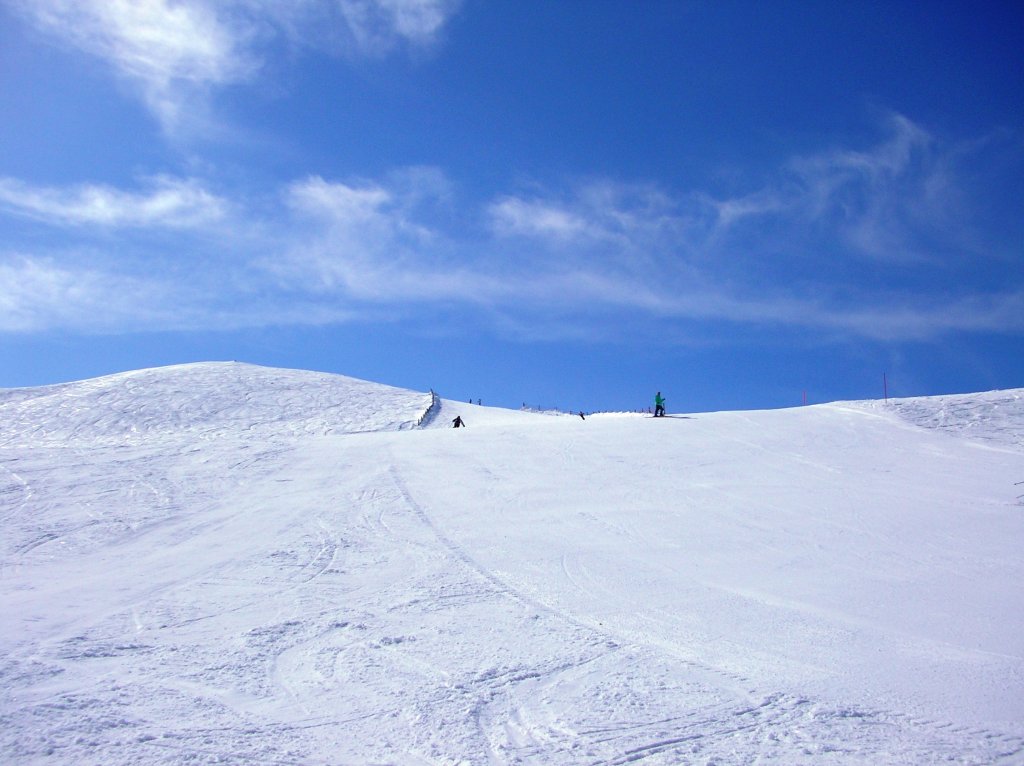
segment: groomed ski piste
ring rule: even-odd
[[[815,764],[1022,764],[1024,748],[1024,390],[900,400],[834,403],[786,410],[686,414],[656,420],[628,414],[561,417],[475,406],[335,375],[205,362],[129,373],[64,385],[0,391],[0,762],[7,764],[341,764]]]

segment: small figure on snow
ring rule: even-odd
[[[585,420],[585,417],[583,412],[581,409],[578,414],[581,419]]]
[[[453,427],[456,428],[464,427],[465,425],[462,420],[461,416],[457,416],[453,421]]]
[[[665,416],[665,410],[664,406],[665,400],[662,396],[660,391],[657,391],[655,398],[655,408],[654,417]]]

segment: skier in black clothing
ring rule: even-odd
[[[464,422],[462,420],[461,416],[457,416],[453,421],[453,428],[457,428],[465,426]]]

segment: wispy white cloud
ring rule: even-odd
[[[200,270],[197,265],[189,282],[165,271],[142,277],[91,261],[88,253],[76,252],[73,259],[17,253],[0,254],[0,333],[21,334],[58,331],[106,334],[147,331],[187,331],[222,330],[283,325],[322,325],[365,319],[365,312],[357,313],[336,304],[293,296],[260,296],[239,299],[245,291],[214,269]]]
[[[678,192],[605,180],[585,182],[567,190],[531,191],[529,196],[506,195],[488,206],[492,231],[500,238],[526,238],[536,247],[593,254],[596,246],[609,264],[616,256],[622,269],[659,271],[661,282],[673,290],[702,276],[741,287],[755,274],[758,286],[804,280],[827,259],[830,270],[876,271],[881,263],[912,267],[960,258],[963,262],[986,254],[966,246],[971,240],[949,159],[958,149],[942,145],[907,119],[892,115],[886,139],[861,151],[839,149],[791,159],[764,185],[725,198],[705,190]]]
[[[1013,335],[1024,333],[1024,289],[1014,287],[1007,291],[994,293],[971,293],[950,297],[922,295],[909,299],[872,300],[868,299],[848,306],[831,306],[821,303],[802,306],[792,316],[801,326],[841,332],[845,335],[885,341],[931,341],[950,333],[971,333],[978,332]]]
[[[489,214],[495,231],[502,236],[515,236],[536,237],[558,241],[575,241],[588,238],[601,238],[603,231],[593,228],[586,219],[563,206],[546,201],[530,200],[514,197],[505,197],[489,205]]]
[[[373,183],[356,186],[338,182],[329,183],[320,177],[315,176],[290,185],[285,196],[291,208],[303,214],[316,217],[345,226],[375,222],[380,223],[388,220],[385,211],[392,203],[393,195],[383,187]]]
[[[61,306],[109,306],[97,316],[126,316],[136,309],[150,323],[226,324],[315,323],[381,315],[422,316],[459,308],[479,312],[505,327],[528,327],[606,337],[639,321],[679,327],[789,328],[852,338],[921,340],[956,332],[1024,332],[1024,278],[996,259],[1006,279],[979,281],[972,276],[984,253],[958,253],[954,228],[970,224],[954,214],[958,183],[949,149],[900,117],[878,146],[796,159],[780,169],[774,182],[727,199],[702,190],[678,193],[648,185],[593,179],[550,190],[534,184],[527,193],[503,193],[482,202],[463,202],[457,185],[436,168],[409,168],[378,179],[333,180],[314,175],[291,182],[258,211],[214,195],[197,179],[157,179],[141,192],[102,186],[39,188],[0,178],[0,211],[59,226],[77,225],[82,238],[97,230],[108,236],[96,246],[105,254],[92,260],[54,254],[6,263],[6,328],[64,322]],[[191,247],[160,237],[128,235],[170,228],[176,240],[189,235]],[[123,291],[148,296],[138,305],[105,296]],[[880,242],[897,249],[880,270]],[[888,203],[912,212],[889,219]],[[128,229],[108,255],[109,238]],[[193,230],[216,232],[216,237],[193,237]]]
[[[389,183],[343,183],[312,177],[292,184],[285,195],[294,237],[283,256],[279,252],[262,259],[261,266],[294,289],[309,289],[323,295],[382,303],[448,302],[497,308],[558,305],[564,310],[577,310],[582,304],[636,306],[640,294],[648,308],[658,300],[637,281],[624,294],[621,276],[637,269],[636,249],[652,236],[644,230],[664,227],[662,217],[645,218],[631,205],[603,209],[593,197],[606,197],[612,185],[601,183],[599,194],[589,185],[582,195],[588,199],[582,209],[570,211],[571,203],[522,199],[506,195],[485,206],[482,229],[474,227],[475,235],[445,231],[427,217],[439,206],[446,206],[451,187],[434,172],[401,173]],[[620,195],[633,200],[636,190],[623,188]]]
[[[954,276],[938,298],[925,269],[906,254],[915,247],[934,260],[950,258],[946,251],[927,252],[928,240],[948,241],[954,180],[942,158],[947,151],[909,121],[894,117],[887,139],[862,151],[838,151],[796,160],[780,170],[776,182],[729,200],[702,191],[675,195],[652,186],[593,179],[551,192],[535,186],[528,194],[502,194],[480,207],[482,227],[471,235],[442,230],[421,209],[433,191],[380,182],[340,183],[313,177],[290,186],[287,197],[296,236],[285,258],[266,261],[267,268],[297,291],[314,290],[319,296],[397,306],[422,303],[478,305],[523,324],[530,315],[550,328],[563,327],[565,317],[642,316],[659,320],[799,329],[849,337],[923,340],[956,331],[1017,332],[1024,330],[1020,279],[1000,291],[960,284]],[[918,212],[890,220],[884,207],[905,192],[914,197],[899,204]],[[973,255],[942,266],[952,275],[977,256]],[[890,258],[883,282],[878,279],[880,257]],[[879,253],[883,236],[897,252]],[[600,323],[593,332],[608,333],[608,324]]]
[[[199,1],[177,2],[170,0],[25,0],[19,4],[25,15],[39,27],[61,41],[107,61],[116,72],[138,87],[147,105],[166,128],[172,130],[178,127],[185,115],[186,104],[213,88],[245,80],[258,68],[258,61],[246,48],[245,28],[217,14],[215,5]]]
[[[283,197],[292,219],[289,224],[292,237],[285,253],[275,253],[263,260],[262,265],[287,283],[311,288],[317,292],[343,291],[346,296],[369,300],[413,296],[420,278],[428,282],[419,263],[430,253],[438,235],[427,225],[415,222],[409,215],[408,206],[413,203],[411,197],[377,183],[348,184],[312,177],[290,184]]]
[[[419,47],[432,46],[450,16],[460,4],[457,0],[335,0],[358,51],[365,54],[380,55],[391,51],[400,41]]]
[[[294,0],[290,2],[269,3],[264,0],[230,0],[229,4],[238,15],[246,17],[272,34],[279,34],[297,49],[308,48],[349,56],[381,57],[402,48],[417,50],[430,49],[438,43],[445,27],[462,5],[462,0]]]
[[[710,224],[713,231],[718,234],[726,233],[735,226],[746,224],[771,216],[784,215],[793,205],[778,189],[763,189],[741,197],[718,199],[699,194],[697,198],[709,214],[702,219]]]
[[[174,2],[170,0],[32,0],[23,4],[24,9],[44,28],[89,52],[109,60],[125,73],[158,84],[177,79],[217,84],[234,81],[248,71],[245,62],[239,61],[236,34],[220,20],[210,7],[200,2]]]
[[[657,295],[681,289],[684,281],[692,285],[696,276],[695,263],[700,259],[693,246],[703,240],[709,214],[708,206],[690,196],[676,198],[650,185],[620,183],[607,179],[588,179],[569,188],[547,192],[533,188],[529,195],[503,195],[487,206],[486,216],[493,239],[489,247],[505,255],[515,254],[524,274],[563,274],[574,282],[568,296],[580,296],[580,305],[591,299],[590,290],[600,303],[643,306],[649,310],[665,302]]]
[[[888,136],[884,141],[865,150],[840,149],[794,159],[788,166],[790,184],[778,190],[789,208],[808,224],[825,226],[830,235],[836,235],[851,254],[886,262],[928,261],[932,257],[926,245],[935,237],[949,239],[956,224],[957,203],[948,160],[957,150],[942,144],[925,130],[901,115],[892,114],[887,117]]]
[[[179,320],[178,301],[168,299],[167,288],[156,282],[114,273],[57,263],[51,259],[14,254],[0,258],[0,331],[19,333],[71,328],[80,331],[119,332],[133,326],[137,328],[175,326]]]
[[[225,86],[248,82],[265,67],[275,37],[284,37],[295,46],[355,55],[383,56],[402,45],[418,48],[433,46],[448,19],[458,10],[459,0],[299,0],[277,3],[258,0],[12,0],[24,17],[53,38],[107,62],[117,74],[137,89],[146,105],[170,135],[196,128],[207,116],[209,96]]]
[[[554,245],[576,243],[581,245],[602,242],[622,245],[639,245],[647,240],[674,237],[693,223],[692,216],[703,215],[704,211],[693,210],[655,187],[601,179],[583,181],[566,193],[534,192],[531,196],[505,195],[488,205],[488,213],[493,230],[499,237],[524,237]]]
[[[42,187],[32,186],[16,179],[0,177],[0,210],[50,223],[65,225],[86,225],[115,228],[126,227],[151,227],[192,228],[207,225],[223,218],[229,206],[224,199],[208,191],[196,179],[176,179],[162,176],[152,179],[147,192],[127,192],[110,186],[85,184],[68,187]]]

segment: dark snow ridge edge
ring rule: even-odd
[[[430,392],[431,398],[431,402],[428,406],[416,421],[416,427],[421,428],[429,426],[436,417],[440,410],[441,406],[441,401],[439,396],[432,389]]]

